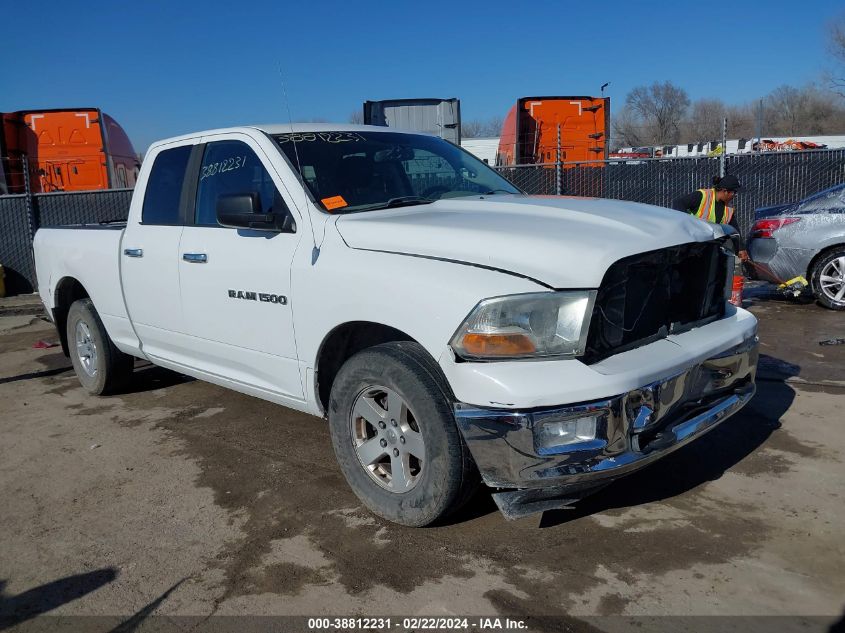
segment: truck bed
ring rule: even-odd
[[[57,292],[66,292],[74,281],[78,282],[94,303],[106,328],[117,342],[127,331],[132,332],[122,294],[120,274],[120,249],[125,223],[120,223],[77,225],[38,229],[35,236],[34,246],[38,291],[46,307],[51,311],[55,307]]]

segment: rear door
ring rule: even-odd
[[[178,250],[184,222],[184,208],[191,193],[185,189],[186,174],[194,146],[189,142],[180,145],[166,146],[148,159],[154,161],[145,183],[141,183],[142,199],[133,198],[133,204],[143,205],[139,212],[133,208],[122,240],[120,253],[122,285],[128,313],[144,351],[150,358],[185,362],[191,352],[185,346],[184,325],[179,285]]]
[[[194,343],[195,367],[207,372],[280,396],[302,399],[303,390],[300,378],[291,311],[291,263],[302,232],[287,233],[222,227],[216,221],[216,206],[220,196],[236,194],[257,194],[264,212],[290,213],[293,200],[286,199],[281,180],[261,147],[247,135],[239,133],[212,136],[203,148],[192,219],[181,235],[178,264],[183,316]]]

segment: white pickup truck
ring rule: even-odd
[[[728,229],[664,208],[612,200],[527,196],[470,154],[437,137],[373,127],[320,125],[233,127],[156,142],[146,154],[126,224],[39,229],[34,242],[39,291],[83,386],[94,395],[117,392],[131,374],[134,357],[329,420],[336,458],[351,488],[373,513],[402,524],[422,527],[453,513],[483,480],[508,518],[564,506],[694,440],[741,408],[753,396],[757,355],[756,318],[729,303],[735,246]]]

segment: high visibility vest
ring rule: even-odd
[[[711,188],[709,189],[701,189],[697,190],[702,194],[702,199],[697,210],[692,214],[701,219],[712,223],[716,223],[716,190]],[[724,211],[724,216],[721,223],[727,224],[730,223],[735,209],[726,205]]]

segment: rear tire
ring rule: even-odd
[[[845,310],[845,247],[840,246],[830,250],[821,257],[815,264],[811,273],[811,286],[813,294],[820,304],[830,309],[837,310]]]
[[[421,346],[412,342],[392,342],[366,349],[353,356],[343,365],[332,386],[329,407],[329,421],[333,445],[339,465],[353,491],[372,512],[386,519],[406,526],[421,527],[442,519],[459,509],[477,488],[479,481],[477,470],[457,427],[452,410],[453,397],[436,364]]]
[[[126,385],[133,370],[134,358],[122,352],[115,347],[104,327],[100,318],[90,299],[86,298],[75,301],[68,312],[67,327],[68,349],[73,366],[79,380],[85,390],[94,395],[104,395],[116,392]]]

